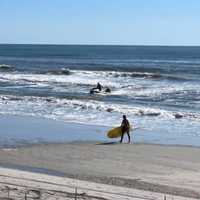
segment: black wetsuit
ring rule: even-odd
[[[127,133],[128,137],[128,141],[130,144],[130,133],[129,135],[130,126],[129,121],[127,119],[123,119],[122,124],[121,122],[122,132],[120,143],[122,143],[123,139],[125,133]]]
[[[102,91],[102,85],[99,83],[98,82],[96,87],[91,89],[90,91],[90,95],[91,94],[97,93]],[[96,91],[97,90],[99,91]]]
[[[100,92],[102,89],[102,88],[101,84],[98,83],[96,89],[98,89]]]

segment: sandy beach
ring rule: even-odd
[[[87,125],[72,123],[68,123],[52,120],[30,117],[8,116],[0,117],[0,123],[1,127],[0,134],[0,179],[1,184],[0,188],[3,198],[7,195],[8,189],[13,187],[18,190],[10,192],[15,196],[14,199],[21,199],[20,195],[30,190],[39,191],[42,187],[42,193],[48,194],[56,193],[56,195],[52,195],[50,199],[66,199],[66,195],[73,200],[75,188],[77,187],[82,199],[81,194],[88,194],[83,197],[90,200],[92,196],[97,199],[101,197],[105,199],[163,199],[166,194],[168,199],[179,199],[200,198],[200,147],[177,145],[163,145],[146,143],[142,143],[142,139],[150,142],[146,136],[138,133],[131,134],[132,144],[126,144],[126,137],[123,144],[119,144],[116,140],[109,140],[105,134],[109,127]],[[67,190],[66,185],[70,186]],[[110,194],[111,190],[114,194]]]
[[[79,0],[75,1],[37,1],[33,0],[25,1],[8,1],[4,0],[0,3],[1,7],[0,18],[2,19],[0,37],[0,200],[188,200],[200,200],[200,36],[199,20],[200,16],[200,1],[121,1],[83,1]]]
[[[34,145],[27,147],[22,147],[14,149],[2,149],[0,152],[0,162],[1,166],[45,173],[49,174],[53,174],[79,180],[89,181],[101,184],[105,184],[143,191],[147,191],[171,195],[175,195],[196,198],[200,198],[200,192],[199,188],[200,182],[200,150],[199,148],[179,146],[166,146],[146,144],[130,144],[106,143],[84,142],[70,142],[72,143],[58,144],[46,144]]]
[[[135,200],[139,199],[144,200],[157,200],[164,199],[189,200],[195,199],[193,198],[177,196],[155,192],[141,190],[111,185],[105,184],[95,183],[87,181],[82,181],[75,179],[63,177],[52,176],[43,174],[27,172],[16,170],[0,168],[0,174],[1,179],[0,184],[0,199],[4,200],[8,200],[35,199],[62,200],[66,199],[70,200],[74,199],[87,200],[112,200],[114,199],[119,200],[123,199],[130,200]]]

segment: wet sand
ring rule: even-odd
[[[22,147],[14,149],[4,149],[0,150],[0,165],[10,167],[28,170],[34,171],[40,170],[44,173],[51,173],[55,172],[55,174],[72,178],[106,184],[148,191],[159,192],[165,194],[177,195],[191,197],[200,198],[200,148],[181,146],[173,146],[142,144],[129,144],[107,143],[85,142],[71,142],[73,143],[57,144],[46,144],[34,145],[27,147]]]

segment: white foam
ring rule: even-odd
[[[112,125],[114,120],[124,114],[134,117],[148,116],[155,117],[159,116],[159,118],[168,119],[174,119],[174,112],[155,108],[140,106],[128,105],[124,104],[108,103],[92,100],[72,100],[64,99],[48,98],[48,99],[41,97],[22,97],[15,100],[15,97],[11,96],[1,96],[0,101],[0,113],[18,114],[22,115],[43,116],[50,118],[62,120],[69,120],[73,119],[75,121],[84,122],[88,122],[88,120],[92,120],[93,124],[97,122],[103,125],[105,124],[105,118],[110,120],[106,121],[107,125]]]

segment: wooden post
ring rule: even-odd
[[[8,199],[10,196],[10,188],[8,186]]]
[[[75,187],[75,200],[77,200],[77,187]]]
[[[8,199],[10,196],[10,190],[8,190]]]
[[[25,200],[27,200],[27,190],[25,190]]]

